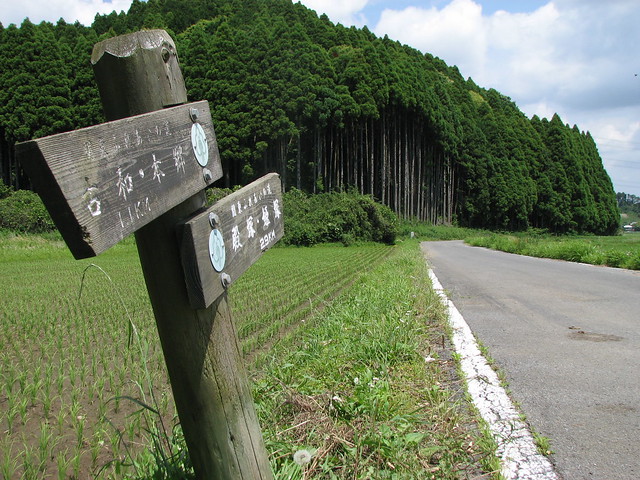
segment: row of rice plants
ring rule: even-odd
[[[255,350],[271,344],[285,330],[298,323],[311,313],[322,307],[348,284],[356,280],[358,276],[367,271],[389,253],[390,248],[382,245],[372,245],[356,249],[349,249],[323,246],[305,250],[301,257],[299,249],[283,249],[277,256],[267,257],[264,262],[258,265],[254,274],[241,278],[233,288],[231,295],[232,307],[238,326],[239,337],[242,341],[244,355],[251,354]],[[255,303],[254,298],[261,298],[261,303]],[[271,259],[277,259],[277,264],[271,263]],[[265,278],[270,278],[269,283],[265,282]],[[260,290],[268,290],[261,294]]]

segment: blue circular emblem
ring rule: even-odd
[[[226,260],[226,255],[224,241],[221,232],[217,229],[213,229],[210,234],[209,241],[209,254],[213,268],[218,272],[221,272],[224,268]]]

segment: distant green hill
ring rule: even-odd
[[[97,16],[91,28],[63,23],[0,27],[0,160],[2,179],[16,188],[29,185],[13,155],[13,142],[97,123],[103,119],[88,59],[93,44],[99,39],[144,28],[165,28],[175,37],[190,98],[210,100],[225,173],[222,187],[245,183],[269,171],[280,172],[285,188],[295,187],[311,193],[352,189],[371,195],[405,218],[483,228],[520,230],[532,227],[558,232],[613,233],[619,224],[619,214],[613,189],[591,134],[565,124],[559,117],[528,119],[508,97],[462,77],[456,67],[386,37],[378,38],[367,29],[347,28],[288,0],[135,0],[128,12]]]

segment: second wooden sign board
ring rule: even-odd
[[[198,309],[207,308],[224,292],[226,288],[244,273],[260,256],[283,236],[284,226],[281,183],[279,175],[271,173],[222,199],[207,210],[197,215],[185,223],[182,230],[182,240],[181,255],[191,307]]]

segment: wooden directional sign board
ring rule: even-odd
[[[31,180],[75,258],[79,259],[97,255],[133,232],[200,191],[223,175],[208,102],[202,101],[126,118],[83,129],[17,144],[16,149]]]
[[[196,309],[207,308],[223,293],[225,289],[253,264],[262,254],[282,237],[284,230],[282,207],[282,191],[279,175],[273,173],[265,176],[219,201],[206,211],[195,216],[184,224],[182,236],[181,257],[191,306]]]

